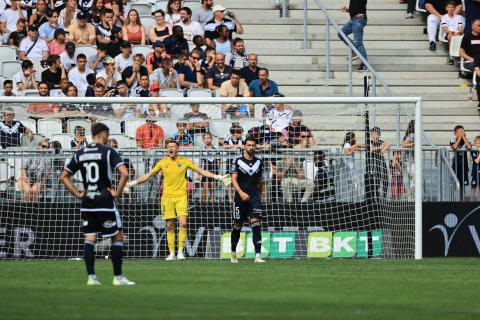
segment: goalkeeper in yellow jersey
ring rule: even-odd
[[[167,235],[167,241],[169,250],[169,254],[166,260],[168,261],[177,259],[182,260],[186,258],[183,252],[187,235],[187,227],[188,205],[186,173],[187,169],[190,169],[205,177],[221,181],[226,185],[230,184],[231,180],[229,176],[220,176],[200,168],[190,160],[186,158],[178,156],[179,143],[174,140],[169,140],[166,145],[167,149],[167,156],[158,162],[150,172],[133,181],[127,183],[126,188],[126,192],[136,185],[146,182],[161,171],[164,177],[164,184],[163,193],[161,199],[161,213],[166,221]],[[179,222],[178,247],[178,253],[175,257],[175,225],[177,217]]]

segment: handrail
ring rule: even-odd
[[[443,148],[443,152],[440,152],[443,165],[445,167],[447,168],[447,171],[450,177],[455,183],[456,191],[454,196],[458,196],[458,198],[456,199],[450,199],[453,200],[459,200],[460,196],[459,197],[460,189],[460,183],[453,169],[450,165],[449,160],[447,156],[448,154],[448,150],[444,149]],[[441,185],[443,188],[443,182],[442,180]]]

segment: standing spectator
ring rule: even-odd
[[[471,185],[471,192],[470,201],[477,201],[478,199],[477,193],[477,189],[480,178],[480,136],[476,136],[474,141],[475,145],[475,148],[472,148],[471,153],[472,164]]]
[[[450,43],[452,37],[455,36],[462,35],[464,30],[464,20],[463,16],[455,13],[455,1],[451,1],[446,4],[446,9],[447,13],[442,16],[440,25],[445,33],[445,39]]]
[[[68,27],[68,33],[69,31],[68,40],[69,42],[73,42],[77,45],[94,45],[96,40],[96,32],[95,27],[91,24],[87,22],[87,16],[83,12],[79,12],[76,16],[76,22],[72,24]]]
[[[167,24],[165,20],[165,13],[163,10],[159,9],[154,12],[154,21],[155,23],[149,28],[148,33],[148,37],[151,43],[155,43],[157,41],[162,41],[167,37],[172,34],[171,25]]]
[[[192,18],[192,13],[191,9],[187,7],[183,7],[180,11],[180,15],[181,21],[177,25],[182,27],[184,33],[184,37],[187,41],[189,46],[189,52],[195,48],[195,44],[193,42],[193,38],[198,35],[204,37],[204,31],[200,23],[196,21],[192,21],[191,16]]]
[[[41,25],[39,29],[39,34],[41,39],[45,40],[48,44],[49,43],[54,40],[54,34],[57,29],[64,29],[64,26],[59,23],[58,22],[59,13],[55,10],[52,10],[47,12],[47,16],[48,22]]]
[[[330,197],[334,195],[334,191],[329,189],[332,183],[332,179],[330,177],[328,168],[325,163],[325,153],[319,149],[314,152],[314,184],[315,184],[313,196],[313,201],[324,201]]]
[[[292,118],[289,126],[284,129],[283,133],[285,138],[288,139],[288,143],[292,145],[296,145],[300,143],[301,137],[300,138],[301,132],[307,132],[311,137],[309,143],[314,146],[316,143],[310,129],[306,126],[302,124],[302,119],[303,115],[300,110],[294,110],[292,114]]]
[[[21,19],[25,19],[27,18],[27,14],[26,10],[22,10],[21,8],[22,6],[22,2],[18,0],[11,0],[11,5],[9,9],[4,10],[0,17],[0,21],[4,24],[6,29],[10,32],[12,32],[16,31],[16,25],[18,20]]]
[[[245,82],[241,81],[240,74],[239,70],[232,70],[231,73],[230,80],[226,81],[221,84],[220,93],[220,97],[250,97],[250,92]],[[225,117],[227,113],[230,114],[236,118],[248,117],[248,105],[232,105],[222,104],[222,117]]]
[[[51,55],[47,60],[48,69],[44,70],[41,75],[41,81],[47,83],[51,89],[55,89],[59,87],[60,81],[62,78],[66,78],[66,72],[62,64],[58,55]]]
[[[0,145],[3,150],[10,147],[15,147],[20,146],[22,140],[22,135],[31,132],[31,130],[25,127],[20,121],[14,120],[14,116],[15,116],[13,108],[9,107],[3,108],[3,119],[0,123]]]
[[[173,134],[172,139],[176,140],[178,143],[180,148],[181,147],[193,147],[194,143],[193,136],[186,131],[187,127],[187,124],[185,120],[177,120],[177,126],[176,124],[178,131]]]
[[[165,135],[163,129],[155,123],[151,117],[147,117],[146,123],[140,126],[136,130],[136,143],[138,148],[146,149],[155,148],[163,148],[164,144]]]
[[[269,73],[268,69],[264,68],[260,68],[258,71],[258,80],[252,80],[249,85],[250,90],[251,92],[251,96],[256,97],[267,97],[272,96],[279,95],[278,87],[275,81],[269,79]]]
[[[104,64],[104,60],[106,57],[106,45],[102,44],[98,44],[96,50],[97,48],[97,52],[96,55],[89,56],[87,60],[89,68],[93,70],[93,71],[97,73],[102,70],[103,70],[105,66]]]
[[[406,163],[406,169],[408,180],[408,189],[410,197],[414,200],[415,189],[414,191],[415,186],[414,175],[415,170],[414,169],[414,157],[413,151],[415,143],[415,120],[411,120],[409,123],[403,139],[401,144],[402,148],[410,149],[404,152],[404,160]]]
[[[259,78],[259,76],[258,76],[260,68],[257,67],[258,59],[256,54],[249,54],[248,57],[248,66],[245,67],[241,69],[241,75],[242,79],[244,79],[248,86],[254,80],[260,79]]]
[[[151,95],[149,90],[149,86],[150,84],[148,75],[141,75],[140,80],[138,86],[132,88],[131,92],[131,96],[134,97],[150,97]]]
[[[381,135],[381,128],[375,127],[370,130],[370,149],[367,155],[367,179],[365,189],[367,199],[386,199],[388,192],[388,174],[386,162],[383,153],[391,146],[380,139]]]
[[[165,38],[164,43],[166,51],[172,58],[176,58],[182,53],[187,53],[188,55],[189,50],[189,46],[187,41],[184,37],[183,29],[180,25],[175,25],[172,29],[172,35]]]
[[[286,129],[289,125],[293,115],[293,113],[290,107],[286,107],[284,104],[278,104],[268,112],[265,123],[273,132],[277,132],[282,133],[284,129]]]
[[[1,95],[2,96],[8,97],[9,96],[16,96],[16,95],[13,91],[13,81],[8,79],[3,81],[3,91]]]
[[[399,200],[405,194],[405,190],[403,180],[403,172],[402,153],[399,151],[393,151],[393,156],[390,162],[391,184],[390,186],[391,190],[391,196],[393,200]]]
[[[44,60],[48,59],[49,53],[49,49],[46,42],[42,39],[39,40],[38,27],[34,25],[30,25],[28,29],[28,33],[27,37],[22,40],[20,44],[19,53],[19,60],[29,60],[33,62]]]
[[[22,40],[27,36],[26,21],[25,19],[18,19],[16,26],[16,31],[12,32],[9,36],[8,43],[11,46],[15,46],[18,51],[19,47],[19,46]]]
[[[22,71],[18,72],[14,77],[14,80],[16,84],[17,91],[23,91],[29,89],[38,89],[38,84],[41,80],[40,74],[35,70],[32,62],[28,60],[24,60],[21,65]]]
[[[209,118],[208,115],[199,111],[201,105],[197,104],[191,104],[192,111],[183,115],[183,119],[188,120],[187,131],[188,133],[193,135],[208,132],[209,122],[208,123]]]
[[[127,84],[130,88],[134,88],[138,86],[140,82],[141,77],[144,76],[148,77],[148,72],[147,68],[143,65],[145,58],[140,52],[134,56],[133,61],[133,65],[125,68],[122,73],[122,77]]]
[[[230,57],[232,50],[232,43],[230,39],[229,38],[229,31],[227,26],[225,25],[219,25],[216,30],[218,34],[218,37],[214,39],[213,40],[210,45],[216,49],[216,54],[221,53],[225,55],[228,61],[230,61]]]
[[[429,44],[429,49],[435,52],[436,48],[436,38],[437,32],[441,22],[443,15],[447,14],[446,5],[448,0],[425,0],[425,8],[429,14],[427,20],[427,29]],[[457,13],[461,11],[462,4],[460,0],[454,0],[452,4],[454,6]]]
[[[58,104],[44,103],[30,103],[27,108],[27,112],[30,113],[38,115],[50,115],[54,113],[59,113],[60,109]],[[41,81],[38,85],[38,92],[40,97],[49,97],[49,91],[48,84]]]
[[[83,54],[78,54],[76,64],[78,65],[72,69],[68,72],[68,77],[71,82],[80,90],[86,90],[88,86],[88,83],[86,79],[87,75],[91,73],[94,73],[91,69],[87,67],[87,60],[85,55]]]
[[[350,39],[355,47],[364,58],[367,59],[367,54],[363,42],[363,37],[364,29],[367,24],[367,15],[366,10],[367,0],[350,0],[349,7],[344,6],[339,9],[343,12],[348,12],[350,16],[351,20],[346,23],[342,28],[342,32],[348,37],[352,32],[354,37],[353,41]],[[358,69],[360,71],[366,71],[366,66],[362,63]],[[342,41],[346,41],[340,36],[339,36]]]
[[[77,21],[79,12],[83,14],[81,15],[85,17],[85,20],[88,16],[77,8],[77,0],[67,0],[66,3],[67,3],[65,7],[59,14],[59,18],[58,22],[65,26],[64,27],[68,29],[71,25],[74,25]]]
[[[452,166],[453,169],[456,174],[457,178],[460,183],[460,201],[464,201],[464,196],[465,186],[469,185],[468,170],[468,162],[467,151],[472,149],[471,143],[468,140],[463,126],[457,125],[454,129],[454,137],[450,141],[451,149],[455,151]]]
[[[142,24],[137,10],[131,9],[128,13],[125,23],[122,28],[123,40],[128,41],[135,45],[146,45],[146,31]]]
[[[124,40],[120,43],[121,53],[114,58],[117,71],[122,72],[123,72],[123,70],[129,66],[133,66],[133,58],[131,52],[132,51],[130,42]]]
[[[162,88],[176,88],[179,80],[177,71],[173,67],[173,63],[170,58],[162,59],[161,68],[155,70],[150,78],[151,82],[156,83]]]
[[[84,147],[88,144],[85,133],[85,129],[81,126],[76,126],[74,129],[74,135],[75,135],[70,144],[71,145],[71,149],[78,150]]]
[[[141,118],[147,110],[145,105],[137,104],[113,104],[112,106],[115,116],[125,119]],[[123,97],[129,97],[129,92],[127,84],[122,80],[121,80],[116,83],[116,88],[118,92],[118,96]]]
[[[161,67],[161,62],[162,64],[163,59],[169,59],[170,55],[166,54],[165,49],[165,45],[160,41],[155,41],[152,46],[153,48],[153,52],[151,52],[147,55],[146,60],[146,64],[149,75],[150,75],[157,69]]]
[[[48,45],[49,51],[49,55],[61,55],[65,50],[66,44],[65,42],[66,38],[66,34],[64,30],[59,28],[59,29],[55,30],[54,35],[54,40],[49,43]]]
[[[354,158],[354,154],[362,148],[365,146],[362,144],[357,144],[356,137],[354,132],[347,132],[345,136],[342,149],[343,149],[343,152],[346,156],[346,161],[350,171],[353,173],[355,171]]]
[[[233,52],[231,53],[229,66],[230,65],[233,69],[239,70],[249,67],[249,63],[248,58],[245,52],[245,49],[244,40],[240,38],[235,38],[233,41]]]
[[[102,70],[96,75],[97,79],[100,78],[104,78],[106,86],[110,89],[111,88],[115,88],[117,82],[121,80],[122,80],[122,76],[119,72],[115,70],[115,63],[114,59],[109,56],[106,56],[103,61],[104,67],[104,69]]]
[[[176,25],[179,21],[180,23],[180,15],[181,1],[179,0],[169,0],[167,4],[167,13],[165,17],[166,22],[170,24],[171,25]]]
[[[231,41],[233,32],[239,34],[243,34],[244,30],[242,25],[233,12],[229,11],[228,15],[231,19],[225,18],[225,8],[220,5],[215,5],[212,9],[214,17],[210,20],[206,22],[205,27],[205,31],[206,45],[211,46],[212,41],[218,37],[217,26],[222,25],[226,25],[229,30],[229,38]]]
[[[277,179],[280,179],[283,193],[283,198],[284,202],[289,203],[293,202],[292,187],[295,187],[300,189],[305,190],[302,197],[301,202],[307,202],[311,196],[314,190],[315,186],[313,180],[306,179],[304,171],[298,159],[289,157],[277,162],[276,167],[277,173]]]
[[[205,29],[205,26],[207,22],[213,19],[213,14],[212,10],[213,4],[213,0],[201,0],[202,6],[196,10],[193,14],[193,15],[192,19],[200,23],[203,29]]]
[[[207,132],[202,135],[202,139],[204,144],[204,148],[206,151],[206,157],[201,159],[201,165],[202,169],[206,170],[218,175],[221,163],[220,159],[214,157],[218,155],[213,151],[217,149],[213,146],[212,139],[212,134]],[[207,203],[207,191],[209,196],[209,202],[213,205],[215,194],[215,179],[207,178],[202,176],[201,179],[202,186],[201,191],[201,199],[203,203]]]
[[[97,24],[96,27],[96,38],[97,44],[103,44],[108,45],[112,42],[111,35],[112,37],[113,19],[114,12],[110,9],[104,9],[101,13],[101,23]]]
[[[149,104],[148,107],[148,111],[149,115],[162,118],[171,118],[170,110],[166,104]],[[154,83],[150,86],[149,91],[152,97],[159,97],[160,86],[158,84]]]
[[[221,53],[217,53],[215,59],[215,64],[212,68],[208,70],[206,76],[208,87],[208,89],[213,90],[220,89],[222,83],[230,79],[232,71],[232,67],[225,65],[225,55]]]
[[[184,89],[194,88],[203,86],[204,78],[201,72],[200,66],[200,62],[199,60],[200,56],[197,51],[192,51],[189,57],[189,59],[183,67],[182,65],[178,71],[178,78],[181,88]]]
[[[474,68],[474,62],[476,57],[480,57],[480,19],[476,19],[472,24],[472,29],[470,33],[467,33],[463,36],[461,44],[459,53],[460,57],[464,58],[464,67],[469,70],[473,72]]]
[[[30,26],[34,25],[38,27],[44,23],[48,22],[47,15],[46,17],[47,11],[47,5],[45,0],[38,0],[37,4],[36,5],[36,9],[35,13],[32,13],[32,14],[28,20],[28,25]]]
[[[71,70],[76,66],[77,55],[75,53],[76,47],[74,43],[72,42],[67,42],[65,46],[65,50],[64,52],[60,54],[60,58],[61,62],[67,73]]]

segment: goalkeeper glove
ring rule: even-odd
[[[231,183],[231,178],[229,174],[223,176],[219,175],[216,175],[214,178],[215,180],[220,181],[226,186],[230,185]]]
[[[124,188],[123,192],[127,194],[130,193],[132,188],[138,184],[139,183],[135,180],[133,181],[127,182],[127,183]]]

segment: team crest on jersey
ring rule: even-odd
[[[116,225],[116,222],[114,221],[106,221],[103,223],[103,227],[109,229],[107,228],[111,228]]]
[[[178,168],[181,168],[182,166],[182,164],[181,163],[177,163]]]

